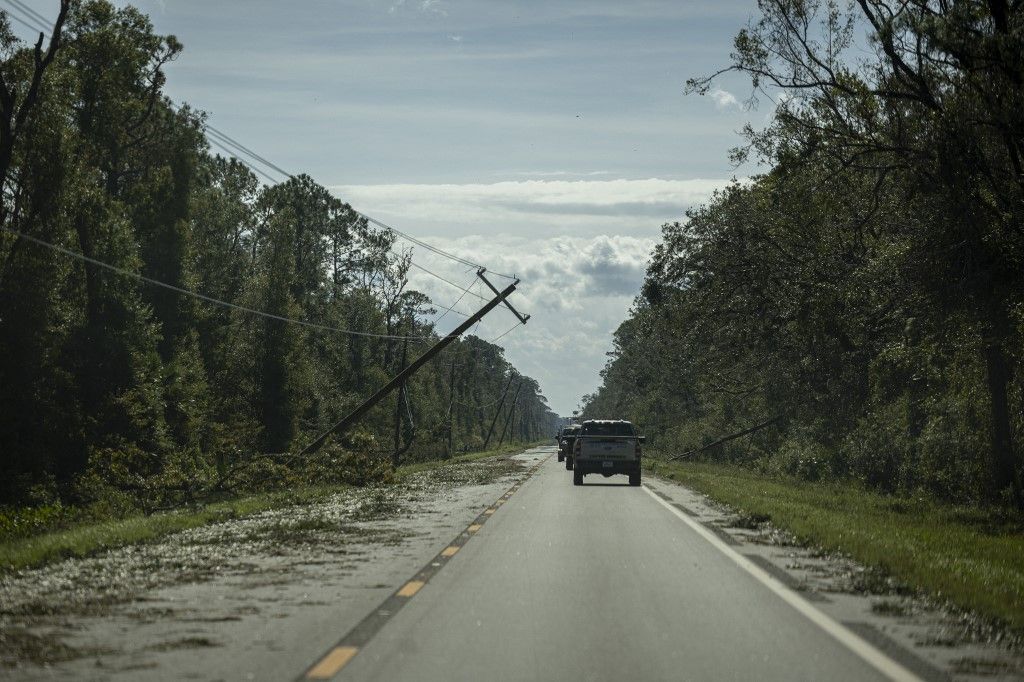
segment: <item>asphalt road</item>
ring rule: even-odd
[[[822,614],[800,596],[745,565],[744,559],[644,488],[628,488],[625,477],[588,476],[583,487],[573,487],[570,474],[552,455],[435,573],[359,648],[339,647],[329,652],[324,666],[312,671],[341,680],[749,680],[866,680],[900,678],[906,671]]]

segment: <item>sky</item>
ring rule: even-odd
[[[750,83],[737,75],[724,78],[708,96],[684,95],[685,80],[727,66],[734,36],[757,12],[755,0],[295,0],[138,0],[131,3],[149,15],[158,33],[176,35],[186,49],[167,69],[167,95],[209,113],[209,122],[291,173],[306,172],[359,211],[496,272],[518,275],[523,281],[510,301],[531,320],[498,340],[518,370],[537,379],[553,410],[567,416],[599,384],[614,330],[627,316],[664,223],[683,219],[685,210],[706,200],[714,190],[755,171],[729,164],[728,150],[740,143],[743,124],[763,125],[766,112],[744,106]],[[413,261],[465,287],[476,279],[473,270],[416,247]],[[443,311],[463,292],[414,268],[410,285],[430,295]],[[482,339],[494,339],[517,322],[508,310],[491,312],[475,331]],[[57,0],[24,0],[46,16],[55,15]],[[460,319],[451,313],[437,323],[440,331],[451,329]],[[470,313],[477,298],[465,295],[455,309]]]

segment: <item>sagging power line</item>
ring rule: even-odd
[[[484,265],[462,257],[430,244],[354,208],[354,212],[369,223],[436,254],[454,261],[478,269],[486,269]],[[289,179],[294,179],[295,175],[289,172],[218,129],[208,122],[204,121],[202,125],[209,137],[211,135],[222,143],[228,145],[258,163]],[[488,270],[493,275],[507,279],[516,279],[514,275],[506,274]],[[237,153],[231,153],[237,158]]]
[[[518,312],[508,303],[507,297],[513,293],[520,281],[515,278],[504,290],[497,292],[495,297],[446,336],[441,339],[414,361],[403,369],[376,392],[365,400],[338,423],[317,437],[295,456],[301,457],[314,453],[322,447],[329,438],[343,433],[397,387],[402,385],[420,368],[498,305],[503,304],[519,316]],[[476,275],[490,286],[484,275],[484,271],[482,267]]]
[[[38,31],[44,35],[44,37],[49,38],[49,28],[48,24],[49,20],[30,7],[26,5],[18,0],[3,0],[14,10],[21,15],[8,13],[10,17],[33,31]]]
[[[0,226],[0,230],[9,233],[27,241],[100,268],[184,295],[189,296],[216,305],[261,317],[321,330],[355,336],[388,339],[405,339],[424,343],[434,339],[429,336],[410,336],[383,334],[335,327],[279,315],[229,302],[158,280],[111,264],[72,250],[29,235],[5,226]]]
[[[250,161],[239,156],[239,152],[250,156],[289,179],[295,177],[276,165],[220,132],[216,132],[214,137],[207,136],[208,141],[251,170],[271,182],[275,183],[279,181]],[[365,219],[369,223],[403,237],[432,251],[455,259],[461,263],[466,264],[478,269],[486,269],[481,266],[439,250],[428,244],[403,233],[352,208],[354,213]],[[449,279],[411,260],[409,265],[459,290],[474,296],[481,300],[488,300],[485,296],[468,290]],[[215,129],[205,125],[208,132]],[[508,278],[512,276],[493,273]],[[466,315],[458,311],[454,311],[458,314]]]
[[[145,276],[25,234],[7,227],[2,228],[8,232],[36,244],[119,274],[221,306],[263,317],[326,331],[375,338],[405,339],[424,342],[433,337],[392,335],[343,329],[268,313],[218,299]],[[295,179],[294,175],[204,120],[202,125],[209,142],[272,183],[278,181],[253,163],[238,155],[241,154],[288,179]],[[436,254],[479,270],[477,274],[488,271],[484,266],[436,247],[360,211],[351,209],[369,223]],[[48,19],[40,13],[20,0],[2,0],[11,8],[22,15],[6,14],[32,30],[38,30],[45,38],[50,35]],[[434,325],[450,312],[467,316],[454,308],[468,294],[484,301],[486,297],[461,286],[423,266],[410,260],[410,264],[425,273],[462,291],[462,295],[435,320]],[[491,344],[504,337],[529,319],[529,315],[520,315],[506,300],[505,304],[521,322],[493,339]],[[181,108],[167,98],[167,103],[173,111],[180,112]],[[491,272],[497,276],[518,281],[513,275]],[[494,293],[499,294],[486,278],[480,277]]]
[[[214,126],[207,121],[202,121],[202,126],[210,143],[241,162],[267,180],[275,183],[279,181],[260,168],[240,156],[240,154],[288,179],[294,179],[296,176]],[[354,212],[369,223],[440,256],[476,269],[485,268],[482,264],[467,259],[435,246],[354,208]],[[8,15],[30,29],[39,31],[45,36],[49,37],[49,28],[45,17],[19,0],[2,0],[11,8],[22,13],[23,18],[13,14]],[[507,279],[516,279],[514,275],[489,270],[493,275]],[[168,97],[167,104],[176,112],[181,110],[181,105],[175,105]],[[487,298],[480,296],[481,301]]]

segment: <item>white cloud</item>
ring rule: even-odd
[[[454,239],[430,238],[431,243],[468,260],[485,263],[493,272],[513,273],[523,280],[510,302],[522,313],[532,315],[527,325],[499,339],[513,365],[538,380],[553,409],[567,415],[582,394],[596,388],[614,330],[623,321],[634,298],[638,293],[655,239],[602,234],[586,239],[559,236],[540,240],[504,235],[495,237],[472,236]],[[473,270],[431,253],[417,249],[413,258],[429,269],[463,286],[473,282]],[[459,291],[415,268],[410,273],[411,286],[430,295],[441,311],[457,299]],[[487,315],[474,333],[490,341],[518,323],[508,310],[499,308]],[[455,308],[466,315],[476,309],[482,301],[466,295]],[[440,332],[453,328],[463,317],[449,314],[439,324]],[[508,282],[492,274],[493,283],[499,287]]]
[[[462,258],[487,266],[493,272],[514,274],[523,280],[511,301],[524,313],[532,315],[530,323],[499,340],[513,364],[539,381],[553,409],[566,415],[575,407],[580,396],[597,388],[615,328],[623,321],[641,285],[651,251],[658,240],[662,223],[683,219],[685,209],[702,202],[730,181],[721,179],[674,180],[653,178],[600,180],[532,179],[491,183],[354,185],[331,187],[335,194],[364,212]],[[413,260],[463,287],[475,281],[474,269],[416,247]],[[410,273],[411,285],[429,295],[442,310],[459,298],[459,291],[415,268]],[[516,320],[507,310],[499,309],[486,316],[476,333],[489,341],[512,327]],[[479,299],[466,295],[456,308],[465,314],[476,309]],[[446,316],[438,326],[443,332],[455,327],[457,315]]]
[[[621,324],[641,286],[648,259],[664,222],[682,219],[685,209],[707,200],[713,192],[729,183],[726,179],[545,179],[542,171],[539,178],[488,183],[342,185],[331,187],[335,194],[358,209],[438,247],[497,272],[515,274],[523,281],[511,300],[520,311],[532,315],[528,324],[499,340],[514,366],[538,380],[556,412],[568,415],[582,395],[597,388],[613,331]],[[416,247],[413,260],[463,287],[475,283],[474,269]],[[461,292],[415,268],[409,273],[412,286],[429,295],[442,310],[457,300]],[[517,323],[510,311],[500,308],[487,314],[476,333],[482,339],[492,340]],[[456,308],[467,314],[476,308],[480,300],[466,295]],[[439,322],[439,331],[447,332],[457,325],[458,314],[448,314]],[[496,287],[505,282],[495,276]]]
[[[433,230],[451,231],[454,224],[462,235],[485,232],[500,226],[542,236],[592,234],[600,232],[653,234],[664,221],[681,219],[686,208],[702,202],[729,181],[719,179],[670,180],[652,178],[632,180],[525,180],[478,184],[404,184],[335,186],[331,188],[338,197],[369,213],[379,212],[390,219],[425,223]]]
[[[710,95],[714,101],[716,108],[722,110],[730,108],[740,108],[740,104],[735,95],[725,90],[719,88],[710,92]]]
[[[423,12],[436,14],[442,16],[447,16],[447,12],[442,6],[440,0],[421,0],[415,4],[415,8]],[[410,6],[407,0],[395,0],[388,10],[389,14],[394,14]]]

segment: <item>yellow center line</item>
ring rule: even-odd
[[[397,596],[404,597],[412,597],[422,588],[425,583],[423,581],[413,580],[408,582],[397,592]]]
[[[475,533],[477,531],[481,528],[481,524],[472,524],[467,527],[467,532],[471,533]]]
[[[354,657],[358,651],[358,648],[349,646],[338,646],[333,649],[315,666],[306,674],[306,679],[330,679]]]
[[[495,508],[489,508],[484,511],[484,514],[489,515],[493,514],[495,512]]]
[[[441,556],[447,557],[451,557],[459,551],[460,547],[458,546],[448,546],[441,552]]]

